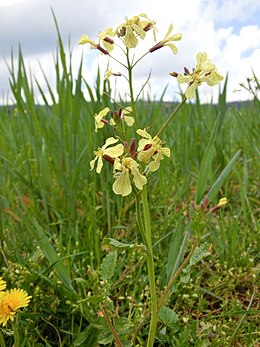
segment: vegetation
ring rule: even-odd
[[[145,346],[149,328],[146,317],[149,312],[149,291],[145,252],[138,229],[133,195],[122,198],[112,192],[112,178],[107,166],[99,176],[88,169],[94,151],[108,136],[105,131],[93,134],[94,124],[93,115],[103,108],[117,109],[117,105],[110,98],[110,85],[98,73],[94,92],[82,75],[80,64],[77,76],[73,76],[71,55],[66,56],[60,37],[55,64],[56,89],[52,90],[48,83],[50,104],[43,92],[42,86],[36,83],[46,105],[40,106],[35,104],[33,89],[20,52],[18,66],[10,65],[10,81],[15,103],[14,107],[0,107],[0,189],[1,276],[10,287],[22,288],[32,297],[29,306],[19,314],[19,346],[83,346],[116,345],[115,335],[120,337],[123,346]],[[224,195],[228,200],[228,204],[205,219],[198,215],[193,219],[195,224],[204,223],[200,245],[175,281],[165,307],[160,311],[155,342],[155,346],[256,346],[260,336],[257,330],[258,296],[259,248],[259,175],[260,169],[258,140],[260,107],[256,92],[252,101],[239,107],[230,107],[226,102],[227,78],[216,104],[201,105],[198,92],[196,102],[184,105],[164,134],[165,140],[171,149],[171,158],[162,161],[161,168],[148,183],[156,282],[159,296],[191,249],[193,239],[186,227],[190,206],[196,198],[199,177],[212,132],[219,122],[211,147],[213,159],[207,167],[204,199],[218,180],[218,191],[212,195],[211,209]],[[141,127],[151,123],[154,129],[160,129],[176,105],[159,101],[140,101],[136,104]],[[12,346],[14,342],[14,331],[8,323],[1,331],[0,345]],[[87,88],[89,101],[83,96],[82,87]],[[229,168],[229,175],[222,171]]]

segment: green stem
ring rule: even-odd
[[[12,323],[13,330],[14,334],[14,347],[18,347],[20,346],[19,337],[19,333],[17,323],[18,319],[16,319],[16,322]]]
[[[194,243],[188,255],[181,265],[170,280],[168,284],[160,298],[158,302],[158,311],[164,305],[168,298],[171,293],[171,289],[174,283],[177,278],[189,261],[194,252],[197,247],[199,243],[199,242],[198,238]]]
[[[130,61],[129,53],[129,49],[127,48],[126,54],[127,62],[128,78],[129,88],[131,103],[132,110],[133,116],[135,120],[135,125],[136,123],[137,128],[139,128],[138,120],[136,111],[136,107],[135,102],[133,90],[133,78],[132,73],[133,67]]]
[[[148,339],[147,343],[147,347],[152,347],[154,344],[156,329],[158,319],[157,308],[157,301],[156,288],[154,268],[154,261],[153,254],[152,239],[150,219],[150,214],[148,201],[147,194],[146,185],[142,191],[142,198],[144,218],[144,224],[147,243],[147,261],[148,273],[150,292],[151,317],[150,324]]]
[[[140,195],[134,190],[135,196],[136,209],[137,217],[138,226],[142,237],[142,240],[145,246],[147,247],[147,241],[144,227],[143,222],[141,215],[140,199]]]
[[[6,347],[6,346],[1,330],[0,332],[0,346],[2,347]]]
[[[179,104],[178,105],[169,117],[168,119],[157,133],[156,135],[159,136],[159,134],[161,134],[172,120],[174,117],[178,112],[182,106],[183,106],[187,99],[185,95],[184,95],[181,103]]]

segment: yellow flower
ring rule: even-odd
[[[122,120],[124,120],[127,126],[132,126],[134,123],[134,118],[132,116],[128,116],[128,114],[132,114],[132,108],[130,107],[126,107],[123,111],[121,116]]]
[[[116,178],[112,188],[115,194],[125,196],[129,195],[132,191],[132,188],[130,174],[133,176],[133,181],[138,190],[142,190],[144,185],[147,183],[147,178],[141,174],[138,167],[139,165],[135,160],[130,157],[125,157],[127,158],[123,158],[121,164],[119,159],[115,160],[114,166],[115,176]]]
[[[221,198],[219,201],[218,205],[216,206],[221,207],[222,207],[226,205],[228,202],[227,198]]]
[[[0,291],[3,291],[6,287],[6,283],[2,278],[1,276],[0,279]]]
[[[21,289],[12,289],[10,290],[5,292],[5,293],[0,299],[0,324],[6,325],[8,320],[10,319],[12,322],[16,313],[19,308],[28,306],[31,296],[28,296],[27,292]]]
[[[97,49],[104,54],[107,55],[109,54],[109,51],[108,51],[102,47],[101,47],[99,43],[97,43],[93,40],[92,40],[85,34],[83,34],[80,39],[79,38],[78,44],[85,45],[83,44],[88,44],[92,47],[90,48],[95,48]]]
[[[146,35],[146,33],[144,29],[144,25],[143,21],[140,20],[140,16],[135,16],[129,20],[126,16],[125,21],[125,22],[119,26],[116,30],[119,36],[124,37],[124,43],[127,48],[134,48],[137,46],[138,42],[137,36],[138,36],[142,39],[144,39]]]
[[[165,46],[166,46],[170,47],[173,53],[175,54],[177,53],[177,49],[176,45],[171,42],[176,41],[180,41],[182,38],[182,34],[180,33],[176,33],[178,34],[171,35],[171,33],[173,29],[173,25],[171,23],[166,34],[163,40],[159,42],[149,50],[151,53]]]
[[[177,79],[178,83],[188,83],[189,85],[185,93],[186,99],[191,99],[194,97],[196,88],[203,82],[206,82],[210,86],[218,84],[224,78],[217,71],[215,66],[207,57],[207,53],[197,53],[197,65],[195,70],[190,74],[186,68],[185,70],[185,74],[178,74]]]
[[[170,157],[170,149],[167,147],[162,147],[162,142],[158,136],[152,137],[146,130],[139,129],[138,128],[137,133],[144,138],[139,141],[138,150],[137,148],[138,153],[138,157],[137,155],[138,160],[147,164],[150,162],[149,167],[149,171],[153,172],[159,169],[160,163],[164,156]],[[150,160],[153,159],[152,163]]]
[[[115,158],[116,158],[123,154],[124,148],[122,144],[119,144],[113,147],[106,148],[109,146],[115,144],[119,140],[112,137],[109,137],[106,141],[104,145],[96,151],[93,153],[97,156],[90,163],[91,170],[93,170],[96,161],[97,161],[97,165],[96,172],[100,174],[103,164],[102,158],[103,159],[104,158],[109,161],[113,163]]]
[[[114,46],[114,42],[112,38],[109,36],[113,36],[116,34],[113,31],[112,27],[108,28],[103,31],[98,35],[103,44],[105,48],[109,53],[113,50]]]
[[[95,121],[95,132],[97,132],[97,129],[102,128],[103,128],[105,123],[108,123],[108,121],[104,120],[104,118],[107,114],[109,112],[109,108],[107,107],[106,107],[97,114],[96,113],[94,117]]]

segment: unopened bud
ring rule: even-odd
[[[207,207],[207,206],[209,202],[209,200],[207,196],[203,202],[202,202],[200,206],[202,211],[204,209]]]
[[[176,72],[170,72],[169,74],[172,76],[177,78],[179,74]]]
[[[131,138],[130,142],[129,151],[129,155],[132,156],[134,155],[135,151],[136,142],[135,138]]]
[[[115,159],[106,154],[105,154],[102,156],[104,160],[105,160],[113,165],[115,160],[113,160]]]
[[[188,69],[189,68],[184,67],[184,75],[190,75],[190,73]]]
[[[147,23],[143,29],[145,32],[149,31],[154,25],[154,23],[152,22],[148,22],[150,23]]]

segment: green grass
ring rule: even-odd
[[[73,76],[71,55],[66,55],[59,35],[59,45],[54,66],[56,73],[56,87],[53,91],[47,82],[51,104],[47,101],[38,82],[38,88],[45,101],[44,107],[35,104],[33,89],[20,52],[18,66],[10,65],[10,84],[14,95],[15,107],[0,107],[0,191],[1,275],[9,285],[25,289],[32,297],[29,307],[20,314],[20,346],[99,346],[97,341],[113,345],[106,321],[97,314],[105,292],[111,299],[111,306],[106,308],[121,338],[130,340],[140,325],[148,304],[148,282],[145,258],[137,226],[133,195],[123,199],[113,194],[111,168],[107,166],[100,176],[89,171],[89,163],[97,146],[101,145],[108,134],[104,132],[94,133],[93,115],[104,107],[117,108],[108,96],[110,89],[109,82],[104,82],[98,71],[95,90],[93,92],[82,74],[82,65],[79,66],[77,76]],[[226,104],[226,83],[219,95],[219,104],[201,105],[197,94],[197,103],[185,105],[164,134],[164,141],[171,146],[171,158],[162,162],[162,169],[150,179],[148,186],[152,222],[155,259],[158,290],[162,290],[175,271],[178,263],[189,250],[191,237],[186,230],[186,215],[191,201],[205,197],[214,183],[236,153],[241,150],[229,173],[212,194],[211,207],[224,195],[228,198],[229,204],[208,221],[202,244],[201,257],[178,278],[168,304],[170,318],[161,318],[155,346],[256,346],[260,336],[257,330],[257,315],[259,311],[257,304],[257,279],[259,240],[259,114],[260,110],[258,98],[237,108]],[[140,125],[150,124],[155,133],[175,108],[171,103],[138,101],[137,108]],[[134,345],[144,346],[147,337],[148,326],[143,325]],[[12,329],[8,326],[2,332],[7,346],[13,346]],[[104,238],[113,238],[125,244],[111,249],[110,254]],[[90,102],[83,97],[82,87],[88,88]],[[219,122],[215,137],[210,140],[217,118]],[[107,253],[114,259],[109,261],[103,260]]]

